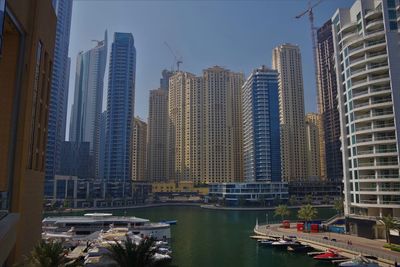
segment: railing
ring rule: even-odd
[[[309,241],[323,244],[329,247],[335,247],[349,251],[354,252],[352,253],[357,254],[368,255],[387,260],[393,261],[393,262],[398,260],[398,257],[384,251],[370,248],[360,247],[356,245],[348,245],[350,244],[344,242],[340,242],[340,240],[335,241],[327,240],[323,239],[322,237],[318,237],[300,233],[295,234],[300,238],[306,241]],[[276,232],[272,232],[271,230],[270,235],[279,236],[283,235],[281,234],[283,233]],[[346,238],[346,235],[343,235],[344,238]]]
[[[356,85],[368,82],[368,79],[365,79],[361,80],[352,82],[353,87],[355,85]]]
[[[379,137],[376,137],[373,139],[377,141],[378,140],[394,140],[397,138],[394,136],[377,136]]]
[[[350,60],[350,65],[352,65],[358,62],[365,60],[365,54],[364,56],[354,59]]]
[[[368,113],[369,114],[357,115],[355,116],[355,120],[358,120],[364,118],[368,118],[372,116]]]
[[[378,92],[387,90],[391,90],[391,88],[389,87],[385,87],[381,88],[372,88],[370,89],[371,93],[374,92]]]
[[[369,126],[365,126],[357,127],[356,125],[356,131],[367,130],[373,129],[372,128],[370,124]]]
[[[372,138],[365,138],[363,139],[357,139],[357,143],[359,143],[372,142],[373,141]]]
[[[367,94],[370,92],[367,90],[363,91],[357,93],[353,93],[353,98],[358,96]]]
[[[364,68],[360,69],[351,71],[351,75],[354,75],[358,73],[366,71],[366,68]]]
[[[367,102],[361,102],[363,103],[354,104],[354,108],[357,108],[369,105],[371,103]]]
[[[391,97],[389,98],[384,98],[377,100],[375,100],[371,101],[371,105],[376,104],[388,102],[391,102],[392,101]]]
[[[398,165],[398,162],[392,161],[394,162],[378,162],[380,161],[376,162],[376,166],[387,166],[394,165]]]
[[[362,155],[371,154],[375,152],[372,150],[368,150],[362,151],[358,150],[357,153],[357,155]]]
[[[386,49],[385,51],[381,51],[373,52],[367,54],[367,58],[369,58],[381,55],[385,55],[387,54]]]

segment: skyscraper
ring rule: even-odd
[[[105,175],[107,179],[125,181],[130,180],[131,163],[130,159],[131,147],[131,129],[134,110],[135,84],[136,62],[136,50],[134,44],[134,39],[131,33],[122,33],[116,32],[114,36],[110,57],[107,104],[107,135],[106,146],[105,169]]]
[[[306,126],[306,143],[307,165],[307,178],[313,178],[324,179],[324,168],[325,160],[324,155],[321,155],[321,146],[324,145],[321,139],[321,134],[322,126],[321,115],[316,113],[307,113],[305,118]]]
[[[99,41],[95,47],[85,52],[80,52],[77,57],[77,61],[75,81],[75,85],[74,100],[71,111],[71,116],[69,140],[76,143],[83,142],[90,142],[90,156],[89,173],[93,176],[99,177],[99,143],[100,123],[103,99],[103,85],[107,54],[107,31],[103,41]]]
[[[279,120],[279,112],[278,75],[277,71],[269,69],[264,66],[254,70],[247,79],[242,88],[243,147],[244,167],[244,179],[247,182],[264,181],[281,181],[280,135]]]
[[[304,95],[303,80],[301,62],[301,54],[298,46],[290,44],[283,44],[273,49],[272,64],[272,68],[278,71],[279,75],[279,96],[280,112],[281,146],[282,179],[286,181],[298,180],[305,179],[307,175],[306,162],[305,122],[304,121]]]
[[[186,72],[178,72],[170,78],[169,97],[169,131],[168,135],[169,149],[169,177],[177,181],[190,180],[196,183],[224,182],[243,181],[242,146],[241,105],[241,87],[243,83],[243,74],[235,73],[220,67],[216,66],[203,71],[203,77],[198,77]]]
[[[131,164],[132,170],[132,180],[134,181],[147,180],[146,173],[147,151],[147,123],[141,120],[141,119],[137,117],[133,119],[132,134],[132,160]]]
[[[162,72],[162,78],[160,80],[160,89],[167,90],[168,90],[169,86],[169,79],[175,72],[164,69]]]
[[[56,12],[57,17],[56,38],[55,45],[54,62],[51,88],[49,112],[46,154],[45,195],[50,196],[52,195],[53,183],[54,176],[59,166],[61,144],[65,139],[65,131],[67,107],[69,76],[69,70],[70,60],[68,56],[72,10],[73,1],[67,0],[52,0],[53,6]]]
[[[177,181],[185,181],[192,180],[199,182],[201,175],[201,149],[202,145],[201,124],[201,97],[199,93],[201,92],[201,86],[198,85],[196,76],[190,73],[179,71],[170,78],[168,112],[169,121],[168,142],[169,149],[168,154],[169,179]]]
[[[147,173],[149,181],[166,181],[168,176],[167,173],[167,155],[168,147],[167,143],[168,125],[168,91],[163,89],[150,90],[149,103],[148,128],[148,146],[147,153],[148,157],[147,162]]]
[[[343,164],[345,207],[345,214],[351,227],[351,232],[360,233],[373,237],[384,238],[378,234],[386,231],[372,231],[371,218],[381,217],[389,215],[400,218],[399,171],[400,127],[400,97],[399,93],[400,83],[400,68],[399,64],[400,48],[397,22],[400,16],[396,11],[396,1],[366,0],[356,0],[350,9],[338,9],[332,17],[335,55],[335,65],[338,88],[338,96],[341,130],[341,140],[343,155]],[[368,232],[364,226],[369,226]]]
[[[318,82],[319,98],[319,111],[322,117],[325,151],[326,167],[326,176],[329,181],[334,181],[338,182],[343,179],[342,158],[342,153],[340,150],[340,122],[337,97],[337,86],[334,56],[334,49],[331,20],[328,20],[322,27],[317,30],[317,68],[319,80]]]
[[[100,124],[99,129],[100,127],[99,136],[99,164],[98,177],[104,179],[105,177],[105,163],[106,139],[107,115],[107,111],[103,111],[100,116]]]

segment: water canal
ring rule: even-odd
[[[191,207],[165,206],[159,207],[118,211],[113,211],[113,215],[124,215],[141,217],[150,219],[151,221],[170,220],[174,219],[178,221],[177,225],[172,225],[172,232],[173,266],[186,267],[242,267],[246,266],[255,267],[326,267],[333,265],[316,261],[306,255],[298,254],[292,254],[285,251],[279,251],[272,248],[265,248],[257,246],[256,241],[249,239],[257,217],[260,222],[265,222],[267,213],[263,211],[232,211],[210,210],[203,209],[199,207]],[[331,209],[318,209],[318,218],[328,218],[334,215],[335,211]],[[269,211],[268,216],[269,220],[274,219],[273,211]],[[295,219],[298,211],[292,210],[291,218]]]

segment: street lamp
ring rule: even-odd
[[[266,223],[268,226],[268,213],[266,213]]]

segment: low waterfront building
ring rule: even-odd
[[[181,195],[186,195],[184,196],[191,195],[205,196],[209,194],[209,189],[207,185],[197,184],[191,181],[182,181],[178,183],[172,181],[170,182],[155,182],[151,184],[152,188],[152,191],[153,195],[155,194],[163,196],[171,195],[172,194],[176,196]]]
[[[342,198],[343,187],[342,182],[327,181],[323,181],[318,177],[316,177],[315,180],[297,181],[289,182],[288,187],[290,197],[295,196],[297,204],[301,204],[310,196],[311,197],[310,201],[314,204],[326,204],[330,203],[332,204],[334,200]],[[292,204],[296,204],[296,203],[289,203]]]
[[[85,208],[108,207],[131,206],[145,203],[151,191],[151,185],[147,183],[133,183],[129,181],[117,181],[93,179],[94,178],[81,179],[76,176],[68,176],[56,175],[54,181],[53,195],[46,198],[47,206],[54,208],[56,207],[73,208]]]
[[[288,183],[284,182],[250,182],[248,183],[213,183],[209,184],[209,199],[211,200],[216,199],[224,201],[226,205],[230,205],[235,206],[241,204],[240,202],[245,202],[249,204],[256,204],[263,200],[266,203],[261,203],[270,206],[278,203],[287,202],[289,194],[288,193]]]

